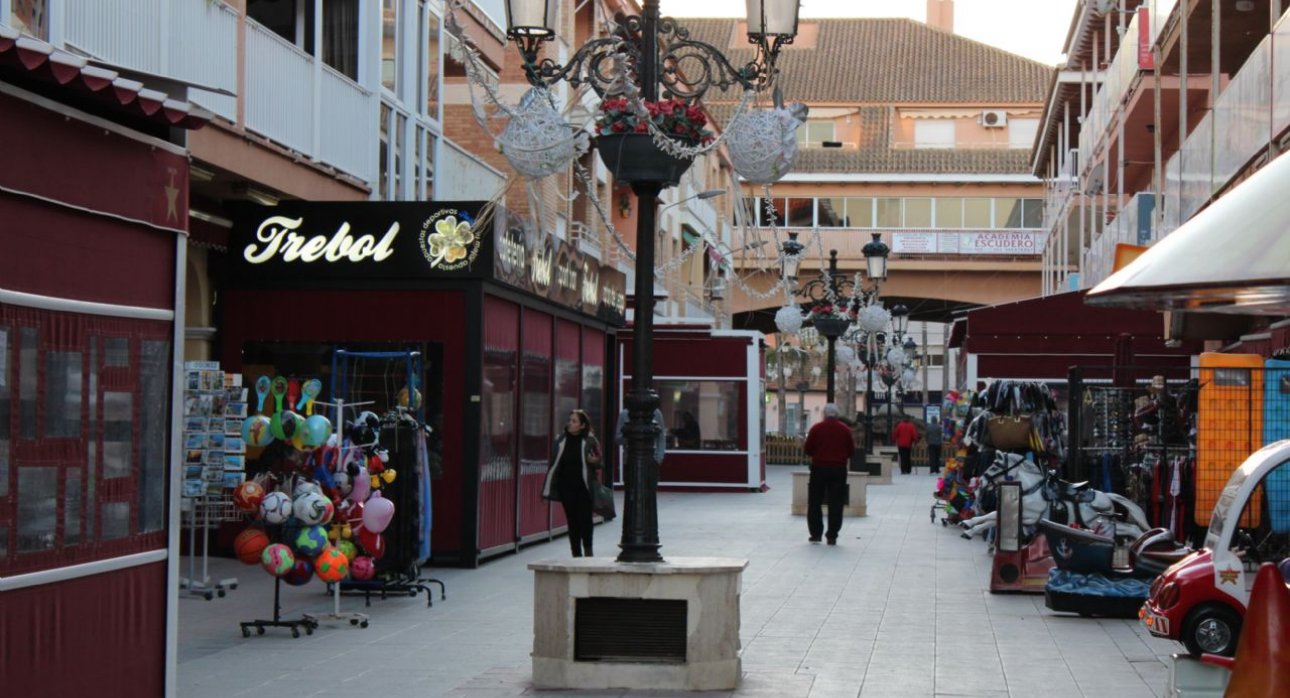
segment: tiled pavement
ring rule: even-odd
[[[1076,696],[1126,698],[1164,695],[1168,655],[1181,647],[1146,635],[1136,621],[1091,619],[1052,614],[1038,595],[993,595],[988,592],[989,559],[983,542],[960,540],[956,531],[928,523],[933,479],[924,470],[894,478],[894,485],[868,487],[868,517],[846,521],[837,547],[808,543],[804,518],[789,515],[790,467],[771,466],[768,493],[659,494],[660,537],[664,557],[717,556],[747,558],[741,604],[744,678],[733,695],[785,698],[978,696],[1023,698]],[[529,653],[532,641],[532,561],[569,554],[563,537],[490,562],[475,570],[435,569],[432,574],[447,583],[447,599],[427,609],[423,597],[376,600],[365,610],[361,598],[342,597],[342,610],[370,612],[372,625],[365,629],[336,625],[294,640],[284,629],[242,639],[236,621],[267,617],[272,611],[272,583],[262,571],[225,559],[211,560],[211,577],[239,576],[240,587],[221,600],[184,599],[181,604],[178,694],[186,698],[243,696],[406,697],[487,698],[524,695],[561,696],[677,695],[666,691],[537,691],[530,686]],[[331,611],[331,600],[315,582],[304,588],[283,587],[283,616]],[[617,521],[597,527],[596,545],[602,556],[615,555],[620,534]]]

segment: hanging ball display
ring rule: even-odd
[[[855,359],[855,351],[848,346],[844,345],[837,345],[835,348],[835,359],[838,365],[845,365],[849,366]]]
[[[271,443],[275,438],[273,432],[270,418],[263,415],[252,415],[243,421],[241,432],[245,446],[264,447]]]
[[[331,546],[326,546],[314,561],[315,572],[320,580],[330,583],[338,582],[344,579],[349,574],[349,565],[348,560],[343,553]]]
[[[295,561],[291,569],[282,576],[283,581],[288,584],[294,586],[302,586],[308,583],[313,577],[313,563],[304,557],[299,557]]]
[[[305,445],[311,448],[321,447],[325,444],[332,433],[332,425],[330,420],[324,416],[315,414],[309,417],[305,420],[303,432],[303,438]]]
[[[796,333],[801,329],[803,322],[803,318],[800,309],[795,306],[790,305],[782,307],[776,312],[775,319],[775,323],[778,330],[783,333],[790,334]]]
[[[370,556],[358,556],[352,560],[350,569],[351,577],[356,580],[371,580],[375,575],[375,561]]]
[[[534,87],[524,94],[496,143],[499,150],[519,173],[531,179],[539,179],[555,173],[566,172],[573,161],[588,149],[588,138],[586,134],[572,126],[553,105],[553,99],[546,87]]]
[[[286,410],[276,414],[271,420],[275,419],[279,421],[278,431],[281,433],[275,432],[275,436],[284,440],[291,440],[296,438],[297,434],[303,432],[305,422],[305,418],[297,412]]]
[[[882,331],[890,324],[891,317],[889,312],[882,305],[866,305],[859,310],[857,314],[856,324],[863,330],[870,333]]]
[[[303,556],[312,557],[316,556],[328,545],[329,541],[325,528],[319,525],[303,527],[292,539],[294,549]]]
[[[266,494],[262,484],[253,480],[247,480],[238,485],[233,494],[232,500],[236,508],[244,512],[252,513],[257,511]]]
[[[261,553],[261,564],[265,570],[275,577],[281,577],[291,570],[295,563],[295,556],[289,547],[283,544],[276,543],[268,545]]]
[[[768,184],[775,182],[791,171],[798,153],[796,134],[798,128],[805,122],[807,111],[805,105],[797,104],[787,108],[781,106],[767,110],[751,110],[741,115],[727,128],[726,141],[732,165],[737,173],[745,179],[753,183]]]
[[[301,497],[309,493],[322,493],[322,487],[316,482],[308,480],[300,480],[296,482],[292,494],[293,500]]]
[[[338,539],[333,543],[337,549],[341,551],[352,564],[355,558],[358,557],[358,550],[356,545],[352,540],[344,539]]]
[[[381,535],[365,528],[360,528],[356,530],[360,547],[374,559],[379,560],[384,557],[386,550],[385,541]]]
[[[239,561],[249,565],[260,562],[262,552],[270,543],[268,536],[263,530],[256,528],[249,528],[238,534],[234,542],[234,552]]]
[[[907,357],[904,351],[901,347],[891,347],[886,354],[886,359],[889,364],[894,367],[901,367],[906,363]]]
[[[292,502],[285,492],[276,491],[265,495],[259,506],[260,515],[268,524],[284,524],[292,515]]]
[[[330,499],[316,491],[309,491],[297,496],[292,505],[292,512],[294,516],[306,525],[327,524],[334,516],[334,506]]]

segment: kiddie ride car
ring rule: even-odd
[[[1152,635],[1181,641],[1194,657],[1205,653],[1234,656],[1256,571],[1263,562],[1280,563],[1290,556],[1290,439],[1273,443],[1252,454],[1233,472],[1218,498],[1202,548],[1165,570],[1151,586],[1149,597],[1138,615]]]

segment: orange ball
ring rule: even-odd
[[[266,493],[262,485],[253,480],[247,480],[238,485],[233,494],[233,503],[240,510],[246,512],[256,512]]]
[[[264,531],[258,528],[247,528],[235,538],[234,545],[235,554],[240,561],[246,564],[260,564],[262,551],[271,543],[268,537]]]
[[[349,560],[338,548],[329,545],[314,559],[315,574],[321,580],[328,583],[339,582],[349,575]]]

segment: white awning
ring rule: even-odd
[[[1143,253],[1139,258],[1101,283],[1088,293],[1086,303],[1096,305],[1239,314],[1279,316],[1290,315],[1290,195],[1290,156],[1277,158]]]

